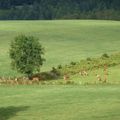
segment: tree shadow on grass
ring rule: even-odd
[[[7,120],[11,118],[12,117],[16,116],[16,115],[18,112],[27,110],[29,107],[27,106],[21,106],[17,107],[9,106],[10,107],[6,107],[0,108],[0,120]]]

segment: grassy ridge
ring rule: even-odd
[[[45,47],[46,51],[46,56],[45,56],[47,60],[45,64],[42,69],[43,70],[47,70],[54,66],[56,66],[59,64],[67,64],[71,62],[72,61],[78,61],[81,59],[89,57],[99,56],[104,53],[109,53],[119,51],[120,47],[119,48],[120,40],[120,22],[118,21],[101,21],[85,20],[87,21],[81,20],[79,21],[75,20],[71,20],[65,21],[60,20],[56,21],[0,21],[0,76],[4,76],[2,75],[9,76],[19,75],[18,74],[10,69],[10,62],[8,54],[9,47],[10,41],[14,39],[15,36],[22,33],[24,34],[37,36]]]
[[[107,55],[109,54],[104,54],[101,56],[97,58],[91,58],[89,57],[85,59],[80,61],[81,62],[72,62],[69,64],[64,66],[60,65],[58,65],[57,70],[58,68],[58,72],[59,70],[61,74],[67,74],[65,73],[70,74],[74,74],[79,73],[82,69],[82,71],[85,70],[90,71],[95,70],[99,70],[97,69],[101,68],[103,69],[106,65],[107,69],[108,67],[112,67],[120,65],[120,53],[113,53],[115,54]]]

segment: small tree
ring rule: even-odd
[[[14,41],[11,42],[10,51],[9,50],[10,57],[12,61],[11,62],[12,68],[17,70],[18,72],[23,73],[27,75],[30,80],[31,78],[33,74],[33,73],[40,72],[40,67],[44,64],[42,63],[46,60],[42,57],[44,54],[44,49],[39,42],[40,41],[36,38],[32,36],[19,35],[21,36],[17,36],[14,40]]]

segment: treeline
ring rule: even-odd
[[[44,19],[50,20],[55,19],[105,19],[116,20],[120,20],[120,0],[0,0],[0,19],[24,19],[26,20],[33,19],[31,20]]]

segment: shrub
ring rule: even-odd
[[[76,83],[73,81],[69,80],[64,83],[67,85],[74,85]]]
[[[51,80],[58,79],[60,77],[60,73],[50,72],[52,71],[48,72],[43,72],[39,75],[41,76],[43,80]]]
[[[58,65],[57,69],[58,67],[58,69],[62,69],[62,65]]]
[[[90,61],[91,61],[93,60],[89,57],[85,60]]]
[[[76,66],[76,62],[71,62],[70,64],[74,66],[75,64]]]
[[[100,57],[103,58],[109,58],[109,55],[105,53]]]

